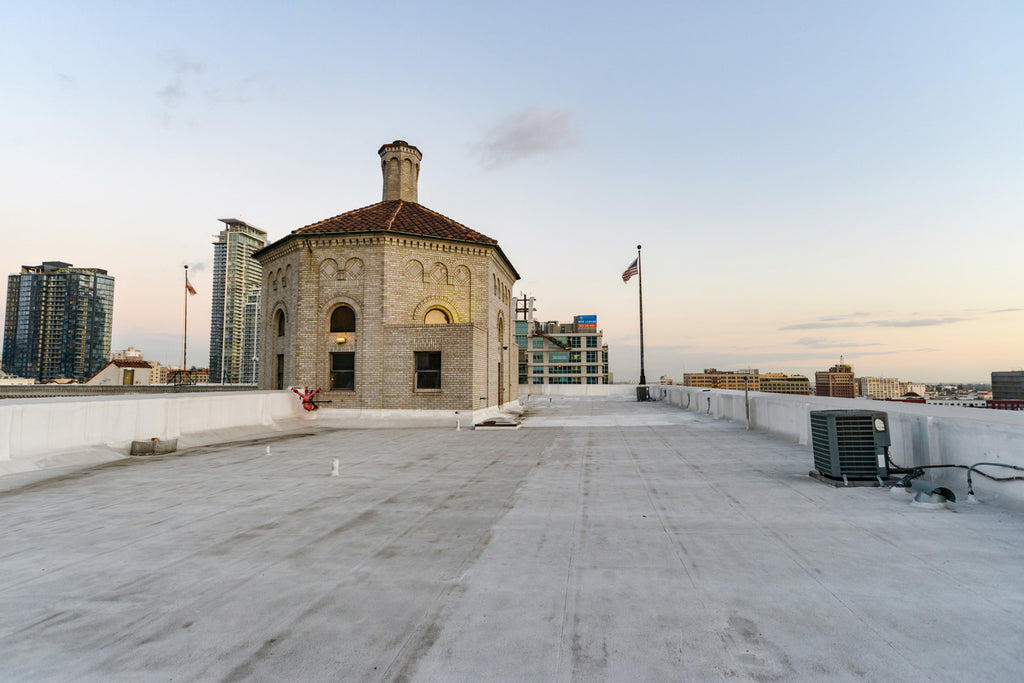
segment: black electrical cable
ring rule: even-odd
[[[969,491],[969,495],[973,495],[972,471],[976,471],[979,474],[993,481],[1005,481],[1024,480],[1024,476],[997,477],[977,469],[980,466],[995,466],[1024,471],[1024,467],[1002,463],[980,462],[970,466],[958,464],[923,465],[908,469],[895,465],[886,451],[886,459],[892,472],[906,475],[893,486],[898,487],[907,487],[913,479],[923,476],[925,469],[940,468],[958,468],[967,470],[967,480]]]
[[[969,491],[969,495],[973,495],[973,490],[972,473],[978,466],[995,466],[1008,468],[1017,470],[1024,471],[1024,467],[1001,463],[979,462],[968,468],[968,472],[967,479]],[[977,470],[979,474],[985,476],[994,481],[1003,481],[1024,480],[1024,476],[999,477],[995,477],[979,470]]]

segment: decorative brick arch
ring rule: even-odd
[[[320,277],[325,280],[333,280],[337,277],[339,270],[337,261],[331,258],[327,258],[322,261],[321,262],[319,267]]]
[[[455,303],[450,299],[446,297],[432,296],[420,302],[416,307],[412,315],[414,323],[422,323],[428,311],[433,308],[439,308],[445,311],[448,315],[451,323],[460,323],[467,322],[461,315]]]
[[[448,268],[444,263],[436,262],[430,267],[430,279],[434,282],[440,284],[449,284],[448,275]]]
[[[321,305],[318,317],[318,333],[325,333],[329,328],[330,318],[335,308],[344,305],[352,309],[356,317],[356,327],[358,331],[362,321],[363,311],[363,305],[361,301],[351,296],[340,295],[331,298]]]
[[[346,261],[341,275],[338,279],[353,280],[358,280],[364,269],[364,263],[359,257],[352,257]]]
[[[414,259],[410,259],[407,263],[404,270],[406,277],[416,282],[423,282],[426,280],[424,266],[419,260]]]

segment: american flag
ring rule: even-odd
[[[190,283],[186,275],[186,289],[189,295],[196,295],[197,293],[193,286]]]
[[[623,273],[622,278],[624,282],[628,282],[630,278],[638,273],[638,263],[639,257],[635,259]]]

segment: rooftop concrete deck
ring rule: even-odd
[[[622,399],[533,398],[521,429],[503,432],[444,429],[324,430],[316,426],[288,434],[153,458],[124,460],[82,471],[3,477],[0,489],[0,680],[691,680],[722,679],[1014,680],[1024,676],[1024,516],[996,505],[956,503],[941,511],[914,508],[907,497],[871,488],[834,489],[809,478],[810,449],[669,406]],[[329,477],[333,457],[341,459],[341,477]]]

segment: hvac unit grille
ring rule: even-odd
[[[853,479],[872,479],[878,476],[884,477],[888,475],[885,455],[890,444],[887,415],[883,412],[862,410],[834,410],[830,411],[810,411],[812,447],[815,468],[823,475],[836,478],[847,477]]]

